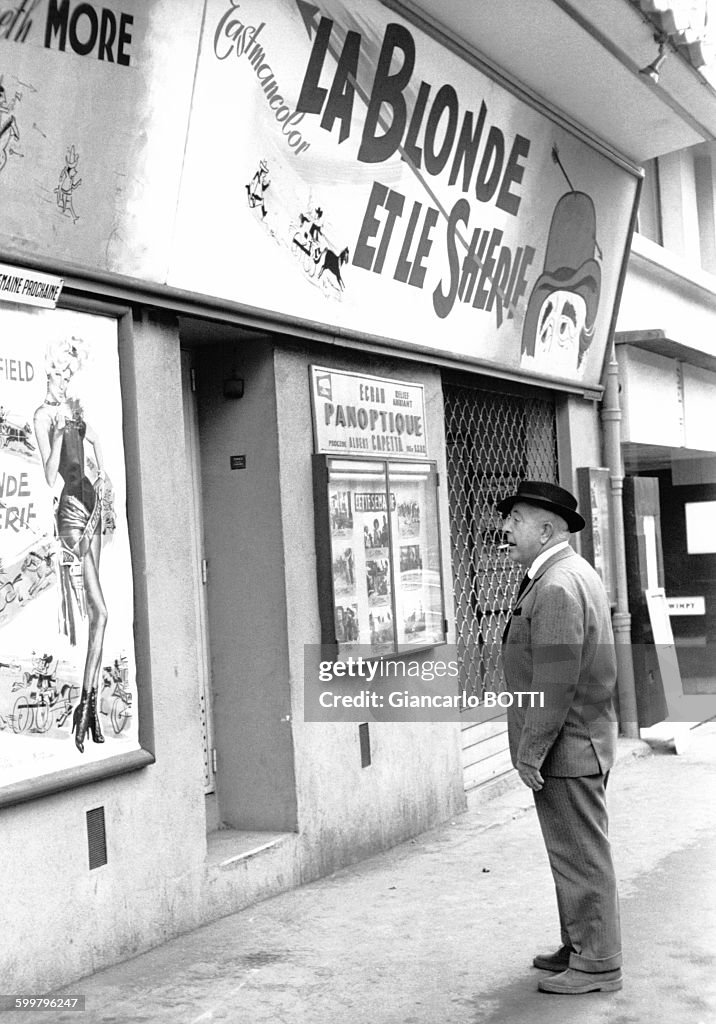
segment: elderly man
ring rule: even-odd
[[[534,481],[521,483],[516,493],[498,502],[511,559],[526,569],[503,639],[504,672],[509,691],[537,691],[544,696],[532,701],[536,707],[512,707],[507,711],[511,758],[524,784],[531,788],[556,888],[562,945],[556,953],[536,955],[533,966],[558,974],[539,982],[539,990],[560,995],[619,990],[622,985],[618,897],[609,841],[605,790],[609,771],[614,761],[617,730],[613,705],[616,669],[609,603],[602,582],[594,569],[569,546],[569,535],[585,527],[573,494],[553,484]]]

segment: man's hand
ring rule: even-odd
[[[517,761],[517,770],[523,783],[534,791],[538,791],[543,788],[544,780],[539,770],[528,764],[522,761]]]

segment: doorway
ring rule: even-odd
[[[653,482],[655,497],[655,511],[658,518],[658,542],[663,561],[662,578],[670,614],[670,619],[683,691],[687,695],[716,694],[716,544],[712,525],[716,514],[716,456],[712,453],[631,443],[623,445],[626,477],[641,482],[646,478]],[[638,598],[630,595],[630,605],[638,605]]]
[[[197,608],[200,690],[203,694],[202,739],[208,752],[207,828],[229,828],[242,831],[289,831],[296,828],[296,797],[291,723],[283,544],[273,349],[271,341],[234,326],[187,319],[179,322],[183,354],[187,473],[194,497],[193,531],[197,565],[194,593]]]

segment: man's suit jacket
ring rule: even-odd
[[[560,550],[542,564],[514,607],[503,647],[504,672],[508,689],[514,694],[520,691],[540,691],[545,707],[518,707],[517,697],[508,711],[508,732],[512,764],[522,761],[540,770],[543,775],[576,776],[606,773],[614,763],[617,729],[613,700],[616,683],[616,662],[609,604],[601,579],[589,563],[569,548]]]

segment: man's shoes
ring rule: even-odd
[[[558,972],[562,972],[569,967],[570,954],[574,950],[569,946],[563,945],[555,953],[549,954],[539,954],[534,957],[533,962],[533,966],[539,969]]]
[[[620,969],[596,973],[591,973],[569,968],[562,973],[550,978],[543,979],[538,984],[539,991],[555,994],[583,994],[601,991],[616,991],[622,989],[622,973]]]

